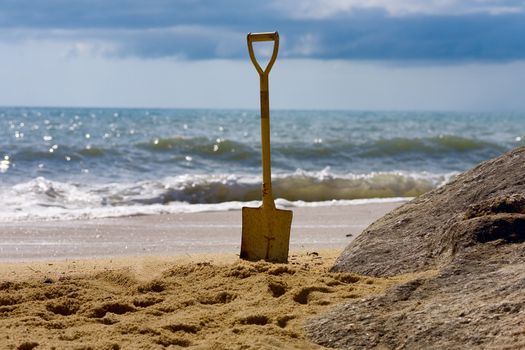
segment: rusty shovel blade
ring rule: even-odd
[[[256,261],[261,259],[274,262],[283,263],[287,263],[288,259],[290,233],[293,213],[292,211],[272,208],[254,208],[242,207],[242,236],[240,257],[247,260]]]

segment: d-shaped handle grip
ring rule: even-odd
[[[255,67],[257,71],[261,76],[268,75],[277,57],[278,50],[279,46],[279,36],[278,32],[266,32],[262,33],[248,33],[247,38],[248,47],[250,58]],[[259,42],[263,41],[274,41],[273,53],[265,69],[263,70],[257,61],[253,49],[253,42]]]

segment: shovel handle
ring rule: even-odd
[[[279,42],[279,37],[278,32],[266,32],[264,33],[249,33],[247,36],[247,41],[250,58],[256,69],[259,74],[260,80],[261,125],[262,162],[263,174],[262,197],[263,201],[262,208],[268,210],[275,210],[275,204],[273,198],[271,180],[270,142],[269,102],[268,79],[269,73],[277,57]],[[264,70],[262,69],[255,56],[253,49],[253,42],[260,42],[262,41],[273,41],[274,43],[272,56]]]
[[[248,47],[250,58],[260,76],[267,76],[269,73],[277,57],[278,50],[279,46],[279,35],[277,31],[275,32],[251,33],[247,34],[247,39]],[[253,42],[263,42],[266,41],[274,41],[273,51],[272,55],[265,69],[263,70],[257,61],[253,49]]]

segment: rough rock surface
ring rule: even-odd
[[[378,296],[356,301],[333,309],[330,313],[312,320],[307,326],[307,333],[321,345],[343,348],[425,349],[506,348],[525,349],[525,148],[520,148],[494,159],[483,163],[459,176],[452,182],[428,193],[395,210],[373,224],[345,250],[333,267],[333,271],[345,271],[374,276],[391,276],[405,273],[431,270],[435,273],[395,287]]]
[[[436,268],[450,260],[450,255],[447,248],[455,243],[450,236],[450,230],[457,225],[469,224],[469,216],[473,216],[475,211],[479,212],[479,220],[493,220],[492,213],[525,213],[520,195],[525,195],[525,146],[491,160],[487,161],[458,176],[451,182],[444,186],[431,191],[396,209],[371,225],[346,248],[333,267],[332,271],[349,271],[372,276],[391,276],[404,273],[422,271]]]

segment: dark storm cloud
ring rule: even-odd
[[[20,41],[31,39],[89,43],[107,48],[99,51],[106,55],[148,58],[161,57],[178,57],[188,59],[238,58],[246,56],[245,35],[249,31],[279,30],[283,39],[281,56],[326,59],[353,59],[454,62],[459,61],[505,61],[525,58],[525,17],[523,13],[494,14],[475,11],[456,14],[412,14],[404,16],[392,16],[382,8],[335,12],[327,16],[298,16],[292,11],[285,11],[269,2],[233,0],[221,1],[123,1],[79,0],[75,1],[53,0],[27,1],[3,0],[0,5],[0,40]]]

